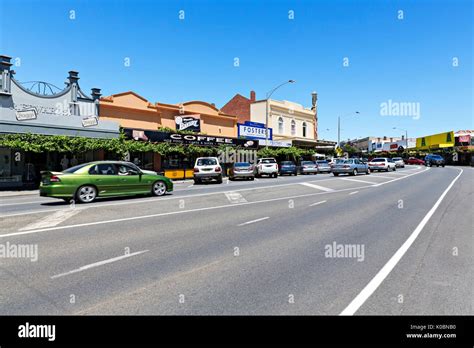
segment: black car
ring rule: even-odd
[[[436,165],[437,167],[441,166],[444,167],[445,165],[445,160],[442,156],[435,154],[428,154],[425,158],[424,160],[427,167],[430,167]]]

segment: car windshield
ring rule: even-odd
[[[352,159],[347,159],[346,161],[345,159],[343,163],[351,164],[355,161]]]
[[[370,161],[372,162],[385,162],[386,159],[384,158],[376,158],[372,160]]]
[[[86,166],[87,165],[89,164],[87,163],[83,164],[82,164],[74,166],[63,171],[63,173],[74,173],[78,170]]]
[[[439,155],[431,155],[430,157],[434,159],[441,159],[443,158]]]
[[[327,164],[329,163],[325,160],[318,160],[317,163],[320,164]]]
[[[201,158],[203,159],[198,159],[197,164],[198,166],[213,165],[217,165],[217,163],[216,159],[212,158]]]
[[[266,164],[271,163],[276,163],[276,160],[274,159],[262,159],[261,162],[262,163]]]
[[[294,165],[294,163],[290,161],[284,161],[280,163],[283,165]]]
[[[335,162],[336,164],[341,163],[342,163],[346,160],[344,159],[336,159]]]
[[[393,158],[394,161],[399,161],[403,159],[399,157],[398,157]]]
[[[238,163],[234,163],[234,167],[247,167],[251,165],[250,163],[246,162],[236,162]]]
[[[310,161],[302,161],[301,164],[304,165],[314,165],[314,162]]]

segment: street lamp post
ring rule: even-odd
[[[393,127],[394,131],[396,129],[403,131],[405,131],[405,136],[406,148],[404,149],[408,149],[408,140],[407,131],[406,129],[402,129],[397,127]]]
[[[338,116],[338,140],[337,145],[340,146],[340,122],[341,116]],[[343,117],[348,116],[354,114],[360,114],[360,112],[358,111],[354,111],[356,112],[352,112],[341,117]]]
[[[288,80],[275,87],[270,91],[266,94],[266,101],[265,99],[266,105],[265,104],[266,110],[266,114],[265,133],[265,137],[266,141],[265,144],[266,149],[268,149],[268,144],[269,138],[268,140],[269,135],[268,128],[268,101],[272,94],[278,89],[284,85],[290,83],[294,83],[297,81],[292,80]]]

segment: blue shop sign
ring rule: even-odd
[[[237,124],[238,128],[238,137],[244,137],[247,139],[254,139],[252,140],[265,139],[266,137],[266,132],[265,125],[261,123],[247,121],[243,124]],[[272,128],[268,128],[268,139],[272,141]]]

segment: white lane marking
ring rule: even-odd
[[[76,269],[63,273],[51,276],[50,279],[55,279],[64,276],[80,272],[93,268],[103,265],[118,261],[150,251],[148,250],[141,250],[143,251],[133,252],[135,253],[125,254],[120,256],[105,260],[94,263],[80,267],[80,268]]]
[[[310,197],[325,194],[337,193],[355,189],[359,189],[371,187],[370,185],[351,188],[328,192],[320,192],[290,196],[269,199],[257,201],[224,205],[176,211],[139,216],[124,218],[92,222],[73,225],[61,226],[21,232],[15,232],[4,234],[0,234],[0,238],[24,235],[28,234],[39,233],[58,230],[97,225],[128,221],[138,220],[157,217],[174,215],[186,213],[190,213],[218,209],[222,209],[244,205],[249,205],[272,202],[305,197]]]
[[[239,224],[238,225],[238,226],[242,226],[254,223],[268,219],[270,218],[268,217],[264,217],[262,218],[261,218],[253,220]]]
[[[162,201],[178,199],[215,195],[219,195],[223,193],[221,190],[216,192],[211,192],[195,194],[191,194],[179,196],[150,198],[129,200],[119,202],[103,203],[97,202],[90,205],[89,207],[103,207],[148,203],[152,203],[156,201]],[[47,209],[31,211],[27,211],[19,213],[4,214],[0,214],[0,218],[10,217],[40,213],[44,213],[63,210],[65,206],[55,209]],[[299,182],[293,182],[282,184],[261,186],[237,189],[234,191],[248,191],[259,190],[297,185],[299,185]],[[193,191],[204,189],[217,189],[221,186],[216,185],[211,187],[199,187],[195,186],[195,188],[174,190],[174,192]],[[234,183],[234,186],[249,186],[249,183]],[[315,180],[315,182],[320,181],[337,180],[337,178],[327,179]],[[76,205],[75,209],[87,209],[88,207],[82,207]],[[56,202],[60,202],[57,199]]]
[[[188,188],[195,186],[192,184],[188,186],[186,187]]]
[[[377,174],[374,174],[374,172],[372,172],[372,176],[370,177],[378,178],[382,178],[393,179],[393,176],[385,176]]]
[[[196,197],[199,197],[222,194],[222,190],[217,192],[212,192],[196,194],[192,194],[180,196],[150,198],[129,200],[119,202],[105,203],[94,203],[89,206],[96,208],[114,206],[148,203],[152,203],[156,201],[163,201]],[[4,214],[0,214],[0,218],[12,217],[26,215],[45,213],[62,210],[65,208],[59,208],[57,209],[48,209],[29,211],[18,213]],[[270,188],[292,186],[302,184],[298,182],[294,182],[292,183],[262,186],[239,189],[235,191],[250,191]],[[406,176],[375,185],[376,186],[387,183],[413,175],[425,172],[428,168],[427,169]],[[310,182],[330,181],[340,179],[338,178],[325,178],[327,179],[313,180]],[[177,191],[193,191],[206,188],[196,187],[191,189],[174,190]],[[86,209],[89,207],[84,207],[76,206],[75,209]],[[219,188],[219,186],[215,186],[215,188]],[[246,183],[240,185],[247,185]]]
[[[228,192],[224,192],[224,193],[229,201],[229,202],[233,204],[240,203],[244,203],[248,201],[239,193],[235,191],[230,191]]]
[[[57,211],[52,214],[45,217],[35,222],[31,223],[24,227],[18,230],[21,231],[37,229],[56,226],[70,218],[81,211],[73,208],[65,209],[66,210]]]
[[[368,181],[364,180],[357,179],[347,178],[341,178],[341,180],[345,180],[350,181],[364,183],[371,184],[375,184],[375,182]]]
[[[427,168],[424,170],[418,171],[411,174],[406,175],[402,177],[397,177],[394,179],[386,181],[381,183],[375,184],[372,186],[376,187],[390,183],[396,181],[403,179],[404,179],[411,176],[421,174],[419,173],[424,173],[431,168]]]
[[[29,204],[43,203],[47,203],[47,202],[51,203],[58,202],[55,200],[42,200],[38,201],[32,201],[26,202],[8,203],[5,204],[3,203],[0,204],[0,208],[6,206],[22,205]]]
[[[301,183],[299,184],[302,185],[317,189],[327,192],[333,192],[334,190],[332,189],[317,185],[308,183],[306,182]]]
[[[352,191],[354,192],[350,192],[349,195],[357,194],[359,191]]]
[[[464,171],[460,168],[460,172],[454,179],[441,195],[433,206],[424,217],[409,237],[397,251],[374,277],[354,299],[339,315],[353,315],[376,290],[397,264],[416,239],[438,207],[446,195]]]
[[[309,205],[310,207],[313,206],[319,205],[324,203],[328,201],[324,200],[323,201],[317,202]]]

